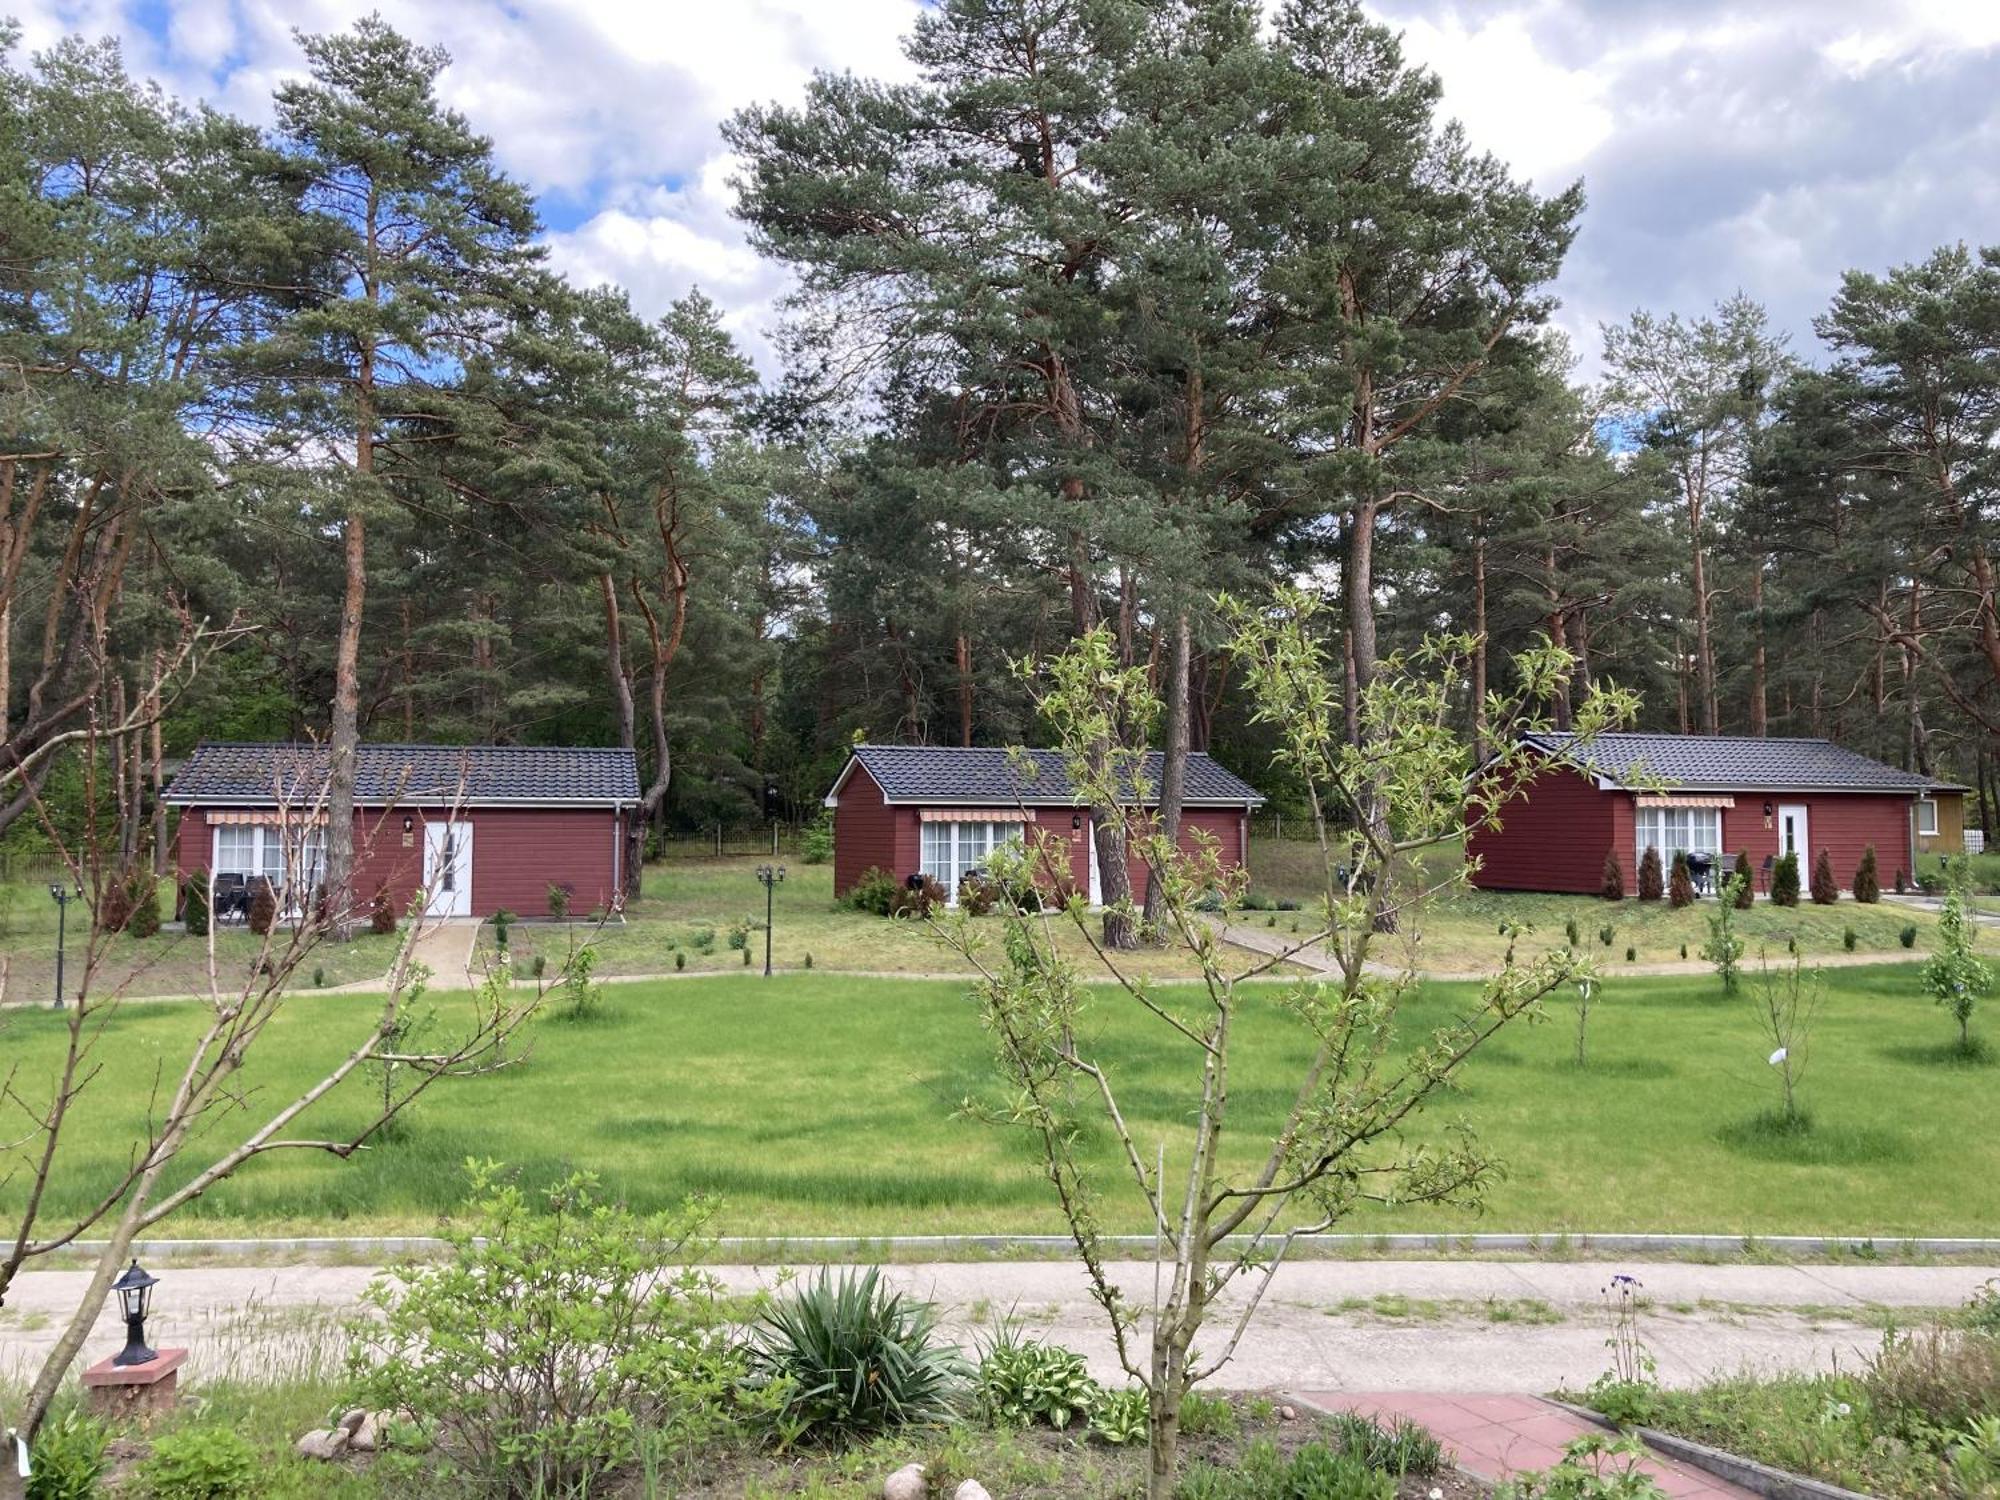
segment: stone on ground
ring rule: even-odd
[[[295,1450],[301,1457],[326,1462],[337,1462],[348,1449],[349,1435],[342,1427],[309,1432],[300,1438],[295,1446]]]
[[[882,1500],[924,1500],[926,1489],[923,1465],[912,1462],[891,1474],[885,1481],[882,1488]]]

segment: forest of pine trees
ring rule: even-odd
[[[1644,726],[1702,734],[1817,735],[1982,789],[1974,821],[1991,829],[2000,711],[2000,249],[1948,245],[1918,264],[1849,272],[1802,346],[1740,296],[1713,308],[1638,311],[1580,352],[1551,329],[1552,285],[1586,208],[1582,185],[1545,197],[1466,144],[1429,76],[1350,0],[1288,0],[1269,26],[1249,1],[939,4],[907,39],[916,84],[823,75],[798,107],[750,109],[729,122],[741,217],[758,249],[794,275],[776,372],[754,369],[697,289],[649,320],[619,290],[570,285],[545,264],[535,201],[434,87],[447,58],[376,20],[300,42],[304,76],[279,88],[267,129],[164,95],[127,75],[115,45],[78,39],[33,57],[0,34],[0,842],[30,844],[79,807],[84,743],[128,858],[156,846],[158,766],[200,738],[321,737],[341,756],[358,738],[635,745],[656,829],[757,820],[766,784],[807,817],[854,737],[959,744],[1034,740],[1031,704],[1012,664],[1102,623],[1162,689],[1165,745],[1210,748],[1285,804],[1216,645],[1212,596],[1301,581],[1333,600],[1352,693],[1391,654],[1442,628],[1482,635],[1492,671],[1541,634],[1644,697]]]

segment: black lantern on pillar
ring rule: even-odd
[[[135,1258],[128,1269],[111,1288],[117,1294],[127,1325],[127,1345],[113,1360],[114,1366],[129,1366],[149,1363],[157,1357],[155,1351],[146,1346],[144,1324],[149,1311],[153,1286],[157,1285],[158,1279],[142,1269]]]
[[[763,971],[765,978],[772,975],[772,927],[774,912],[774,894],[775,884],[783,882],[786,872],[784,866],[760,865],[757,870],[757,877],[764,886],[767,894],[767,911],[764,967]]]

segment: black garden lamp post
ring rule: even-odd
[[[763,972],[765,977],[772,976],[772,926],[775,885],[784,881],[786,871],[783,866],[767,865],[759,865],[756,873],[767,892],[767,909],[765,955]]]
[[[112,1287],[119,1299],[127,1325],[127,1345],[112,1361],[118,1367],[147,1364],[156,1359],[156,1353],[145,1344],[145,1320],[150,1308],[152,1290],[159,1280],[141,1268],[135,1258],[128,1269]]]
[[[58,882],[50,885],[51,898],[58,904],[58,947],[53,1008],[61,1009],[64,1005],[63,995],[66,939],[66,906],[73,900],[81,898],[83,893],[80,885],[73,888],[64,883]]]

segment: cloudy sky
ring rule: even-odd
[[[1447,106],[1479,141],[1547,190],[1583,177],[1591,204],[1561,283],[1562,321],[1590,368],[1601,324],[1641,307],[1695,312],[1740,289],[1764,301],[1802,349],[1843,267],[1885,268],[1948,241],[2000,242],[2000,0],[1374,0],[1373,11],[1405,32],[1408,53],[1444,78]],[[541,195],[554,260],[576,277],[621,282],[651,312],[696,283],[728,308],[736,330],[762,359],[784,277],[751,254],[732,220],[718,120],[754,99],[796,100],[814,68],[894,74],[904,70],[897,43],[919,0],[0,0],[21,19],[31,49],[69,31],[122,37],[133,70],[252,118],[266,118],[271,86],[299,66],[291,29],[334,30],[369,8],[455,57],[443,91],[495,140],[504,163]]]

